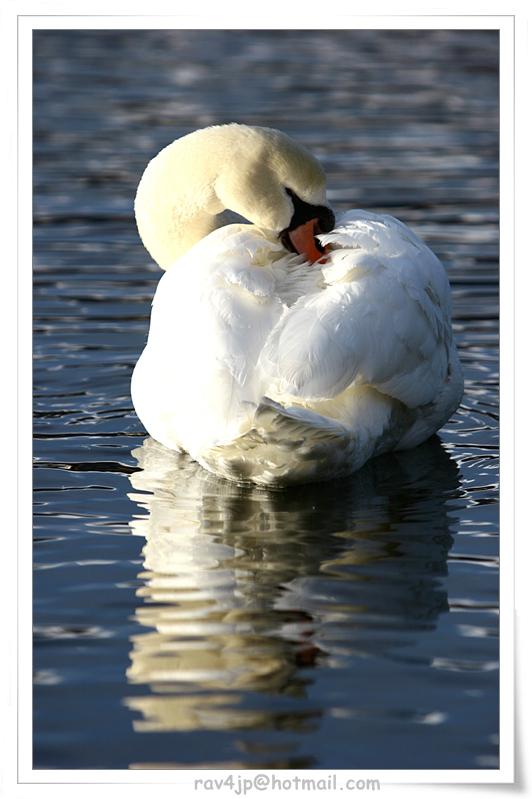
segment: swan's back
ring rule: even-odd
[[[230,478],[268,484],[316,480],[351,472],[373,455],[392,448],[413,446],[433,433],[445,422],[461,400],[463,382],[451,331],[449,286],[445,270],[434,254],[407,227],[393,218],[355,210],[343,215],[334,231],[319,238],[330,247],[326,265],[310,264],[287,254],[277,240],[248,225],[232,226],[214,232],[197,244],[162,277],[154,300],[149,341],[134,374],[133,393],[136,410],[152,436],[171,448],[182,447],[209,469]]]

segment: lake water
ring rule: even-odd
[[[43,31],[35,33],[34,283],[35,287],[34,768],[495,768],[498,761],[498,36],[492,31]],[[453,289],[455,329],[467,381],[463,404],[439,435],[414,451],[377,458],[350,479],[278,492],[240,488],[211,477],[183,455],[171,454],[148,439],[132,408],[128,381],[146,339],[151,301],[160,273],[139,242],[132,214],[134,191],[146,162],[166,143],[199,127],[228,120],[278,127],[312,149],[327,170],[331,202],[338,210],[359,207],[391,213],[413,227],[439,255],[448,270]]]

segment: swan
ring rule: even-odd
[[[154,295],[148,340],[133,372],[131,388],[135,411],[151,437],[171,450],[183,450],[210,472],[237,482],[276,486],[325,480],[353,473],[372,457],[388,451],[413,448],[434,434],[458,408],[463,392],[463,378],[451,327],[450,285],[444,268],[433,252],[405,225],[393,217],[354,209],[336,219],[327,202],[325,173],[318,162],[306,149],[278,130],[234,123],[201,129],[173,141],[148,163],[135,196],[135,215],[142,243],[164,272]]]

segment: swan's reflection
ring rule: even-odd
[[[147,631],[133,637],[128,681],[149,686],[149,693],[130,697],[126,703],[136,711],[136,731],[177,731],[201,729],[310,729],[326,708],[310,705],[305,697],[312,666],[336,667],[347,657],[383,657],[407,645],[421,630],[434,627],[438,614],[447,608],[447,597],[438,579],[446,573],[446,556],[452,542],[445,504],[458,488],[457,469],[436,438],[413,451],[379,458],[349,479],[277,492],[240,487],[211,476],[184,454],[170,452],[149,439],[134,452],[141,469],[129,478],[136,492],[129,497],[149,513],[134,515],[132,533],[145,536],[143,584],[136,619]]]

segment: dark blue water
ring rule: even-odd
[[[38,768],[217,767],[496,768],[498,761],[498,37],[491,31],[43,31],[35,33],[35,239],[35,549],[34,617],[35,627],[34,766]],[[279,492],[239,488],[210,477],[185,456],[167,452],[146,438],[128,395],[130,375],[146,339],[151,299],[160,274],[139,243],[132,214],[134,191],[146,162],[164,145],[199,126],[232,121],[279,127],[306,145],[321,159],[329,177],[330,200],[338,210],[358,206],[399,216],[430,244],[447,267],[453,288],[455,329],[467,382],[462,406],[437,437],[412,452],[378,458],[348,480]]]

